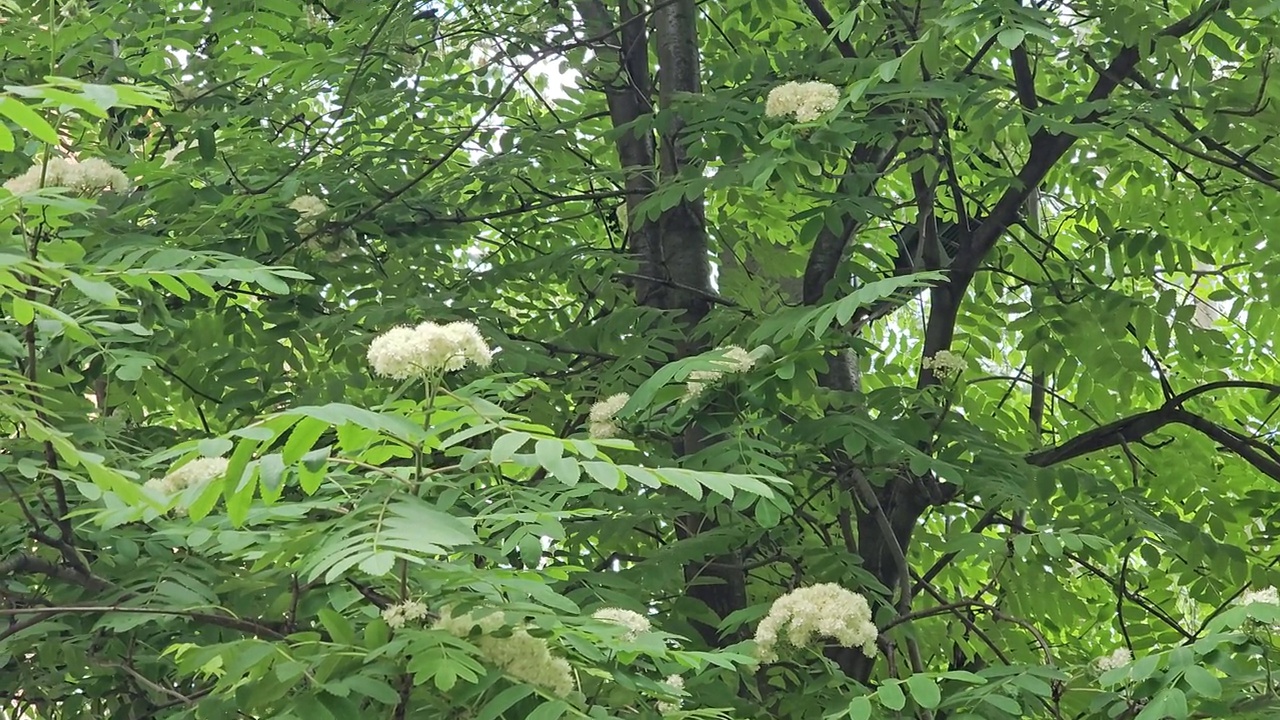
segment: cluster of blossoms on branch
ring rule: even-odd
[[[1095,665],[1100,672],[1106,672],[1126,665],[1132,662],[1132,654],[1128,649],[1123,647],[1116,650],[1110,655],[1099,658],[1095,661]]]
[[[1280,594],[1275,586],[1244,592],[1234,603],[1239,606],[1247,606],[1255,604],[1280,605]],[[1128,648],[1120,647],[1109,655],[1098,658],[1093,662],[1098,672],[1104,673],[1127,665],[1133,661],[1132,653]]]
[[[794,590],[775,600],[766,616],[758,626],[756,631],[757,657],[764,665],[778,661],[778,646],[781,640],[795,648],[803,648],[817,638],[823,637],[833,639],[845,647],[859,647],[867,657],[874,657],[878,630],[872,621],[870,606],[863,596],[832,583],[824,583]]]
[[[92,158],[81,161],[70,158],[53,157],[44,162],[37,162],[24,173],[11,179],[4,183],[5,189],[16,195],[33,192],[43,187],[67,188],[84,197],[93,197],[109,191],[119,193],[128,191],[131,186],[129,178],[122,172],[104,160]]]
[[[940,350],[932,356],[925,356],[921,361],[922,368],[933,371],[936,376],[947,379],[959,376],[967,367],[967,361],[961,356],[948,350]]]
[[[406,601],[398,604],[389,606],[383,610],[381,614],[383,619],[391,629],[401,629],[409,622],[425,619],[428,615],[428,607],[420,601]]]
[[[709,387],[720,381],[727,374],[743,373],[748,371],[756,364],[756,357],[739,346],[731,345],[718,350],[724,354],[724,358],[716,361],[723,369],[715,370],[697,370],[690,372],[687,379],[684,400],[689,401],[695,400]]]
[[[143,487],[168,495],[180,492],[190,487],[199,486],[225,474],[230,462],[224,458],[198,458],[179,467],[162,478],[149,480]]]
[[[791,116],[800,122],[811,122],[834,109],[839,102],[840,92],[838,88],[830,84],[822,82],[789,82],[772,89],[767,97],[764,114],[769,117],[780,117]]]
[[[1280,605],[1280,594],[1275,587],[1269,587],[1259,590],[1253,590],[1246,592],[1237,600],[1238,605],[1263,604]]]
[[[757,362],[757,356],[736,345],[730,345],[716,350],[723,355],[714,361],[719,369],[691,371],[687,377],[683,401],[687,402],[695,400],[709,388],[721,380],[727,375],[747,372],[753,368]],[[607,439],[615,437],[620,433],[616,419],[617,415],[631,398],[628,393],[618,393],[597,401],[591,406],[588,417],[588,433],[592,439]]]
[[[470,614],[455,615],[447,608],[442,610],[440,618],[433,627],[471,642],[486,660],[512,677],[529,684],[543,688],[556,697],[566,697],[577,687],[572,668],[566,660],[553,654],[546,640],[532,636],[522,627],[514,627],[504,636],[495,636],[504,627],[503,614],[495,612],[476,619]],[[471,638],[473,630],[479,628],[479,636]]]
[[[656,704],[656,708],[658,712],[664,715],[674,714],[680,710],[683,704],[680,700],[673,702],[661,701]],[[664,683],[669,686],[677,693],[683,693],[684,689],[684,680],[682,676],[674,674],[667,677]]]
[[[588,419],[588,428],[589,436],[594,439],[607,439],[615,437],[619,431],[615,418],[617,414],[626,404],[630,400],[630,395],[626,393],[619,393],[594,403],[590,409]]]
[[[309,236],[319,228],[319,221],[329,210],[328,206],[321,198],[311,195],[300,195],[287,206],[299,213],[299,218],[295,224],[295,228],[300,236]]]
[[[492,359],[492,351],[477,327],[471,322],[462,321],[441,325],[427,321],[414,327],[403,326],[394,328],[374,339],[369,346],[367,358],[375,374],[399,380],[433,375],[460,370],[469,365],[488,367]]]
[[[628,641],[634,640],[640,635],[651,631],[652,626],[648,618],[636,612],[619,608],[603,608],[593,613],[593,618],[624,627],[626,631],[623,636]]]

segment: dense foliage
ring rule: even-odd
[[[510,0],[226,0],[210,2],[0,1],[0,480],[0,716],[12,718],[949,718],[1270,718],[1280,712],[1276,529],[1280,517],[1276,261],[1268,238],[1280,211],[1280,116],[1272,93],[1280,4],[1271,0]]]

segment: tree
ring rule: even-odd
[[[0,98],[1,193],[0,451],[0,653],[6,718],[709,718],[1057,718],[1270,717],[1275,713],[1277,449],[1271,226],[1277,207],[1271,76],[1279,4],[1267,2],[906,2],[613,0],[537,3],[261,0],[210,4],[53,1],[33,9],[0,0],[6,86]]]

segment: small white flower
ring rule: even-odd
[[[445,631],[457,637],[469,639],[485,659],[509,675],[524,682],[544,688],[557,697],[564,697],[570,694],[576,686],[573,670],[568,661],[553,654],[546,640],[532,636],[522,627],[513,628],[511,633],[502,637],[490,636],[504,626],[501,613],[492,613],[477,620],[468,614],[453,616],[447,607],[441,611],[441,618],[433,625],[434,629]],[[480,627],[482,634],[476,638],[469,638],[472,629]]]
[[[603,608],[593,613],[593,618],[625,627],[628,631],[622,636],[628,640],[634,640],[641,634],[649,632],[652,628],[651,624],[648,618],[636,612],[619,608]]]
[[[1132,654],[1128,649],[1123,647],[1114,651],[1111,655],[1099,658],[1094,662],[1100,672],[1106,672],[1126,665],[1132,662]]]
[[[679,711],[684,703],[678,699],[673,702],[660,701],[655,705],[658,712],[664,715],[673,714]],[[664,682],[674,690],[676,694],[683,694],[685,685],[683,677],[674,673],[667,677]]]
[[[428,611],[426,605],[418,601],[406,601],[386,608],[380,613],[388,626],[394,629],[403,628],[407,622],[421,620],[427,617]]]
[[[626,404],[630,399],[630,395],[626,393],[618,393],[593,404],[589,412],[589,421],[588,428],[589,436],[594,439],[608,439],[616,436],[620,430],[613,420],[617,414]]]
[[[939,350],[935,355],[922,358],[921,364],[924,369],[931,369],[936,376],[946,379],[958,376],[967,368],[967,361],[961,356],[948,350]]]
[[[144,488],[166,495],[172,494],[175,490],[167,478],[153,478],[144,483]]]
[[[153,489],[169,494],[179,492],[188,488],[202,485],[224,474],[229,466],[229,461],[224,458],[198,458],[179,467],[158,481],[149,481],[147,485]]]
[[[748,372],[756,364],[756,357],[739,346],[731,345],[718,350],[725,356],[715,361],[721,369],[713,370],[699,370],[691,371],[687,377],[686,387],[683,401],[688,402],[696,399],[708,388],[722,379],[727,374]]]
[[[773,117],[792,116],[801,122],[810,122],[819,118],[833,109],[839,104],[840,90],[831,84],[820,82],[789,82],[772,89],[767,97],[765,109],[766,116]]]
[[[4,183],[5,189],[16,195],[33,192],[43,187],[65,188],[85,197],[96,196],[108,191],[120,193],[128,190],[132,186],[126,175],[103,160],[95,158],[78,161],[73,158],[49,158],[47,163],[37,162],[24,173]]]
[[[396,327],[377,337],[370,343],[367,358],[375,374],[400,380],[432,374],[459,370],[470,364],[486,368],[491,362],[493,353],[474,324],[467,322],[457,322],[442,326],[427,322],[411,328],[406,326]]]
[[[456,321],[443,326],[442,330],[447,341],[453,349],[447,369],[452,370],[462,369],[469,363],[479,367],[488,367],[492,360],[492,351],[476,325],[466,321]]]
[[[757,656],[765,665],[778,659],[777,646],[781,640],[796,648],[804,647],[819,637],[831,638],[845,647],[859,647],[867,657],[874,657],[878,630],[872,621],[869,604],[863,596],[831,583],[825,583],[793,590],[775,600],[769,612],[759,625],[756,632]]]
[[[1246,605],[1258,603],[1265,604],[1280,605],[1280,595],[1275,587],[1268,587],[1260,590],[1252,590],[1245,593],[1237,600],[1237,605]]]
[[[311,235],[319,226],[317,221],[328,212],[328,206],[322,199],[312,195],[301,195],[293,200],[288,207],[298,212],[300,216],[294,227],[300,235]]]

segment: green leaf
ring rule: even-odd
[[[486,703],[475,716],[473,720],[499,720],[512,706],[534,693],[528,685],[515,685],[505,689]]]
[[[311,451],[318,440],[330,426],[329,422],[309,417],[303,419],[294,426],[281,454],[281,458],[284,464],[289,465],[296,463],[306,454]]]
[[[580,463],[582,469],[586,470],[587,474],[600,485],[611,490],[616,490],[620,489],[624,480],[624,474],[622,469],[610,463],[598,461],[584,461]]]
[[[543,703],[539,706],[527,716],[527,720],[557,720],[570,710],[571,706],[560,700],[554,700]]]
[[[321,623],[329,633],[334,642],[344,645],[356,645],[356,638],[353,626],[345,617],[330,608],[321,608],[317,614]]]
[[[346,679],[346,684],[352,691],[373,699],[385,705],[394,705],[399,702],[399,694],[392,686],[383,680],[374,678],[367,675],[355,675]]]
[[[0,96],[0,114],[8,118],[41,141],[51,145],[60,145],[60,140],[56,130],[36,112],[14,97]]]
[[[533,437],[529,434],[524,432],[513,432],[499,437],[494,443],[490,452],[490,461],[494,464],[500,464],[510,461],[515,454]]]
[[[1140,658],[1132,663],[1128,669],[1127,677],[1134,682],[1140,682],[1150,677],[1157,670],[1160,660],[1160,655],[1152,654]]]
[[[196,136],[200,157],[206,162],[213,161],[216,157],[217,150],[216,145],[216,138],[212,129],[207,127],[202,127],[196,130]]]
[[[1020,28],[1011,27],[1000,30],[997,36],[997,40],[1000,45],[1007,49],[1013,49],[1022,44],[1026,36],[1026,31]]]
[[[1193,665],[1184,669],[1182,677],[1191,689],[1200,696],[1208,698],[1219,698],[1222,693],[1221,681],[1205,668],[1197,665]]]
[[[937,708],[941,701],[941,690],[934,679],[924,675],[917,674],[909,676],[905,681],[913,700],[922,707],[929,709]]]
[[[389,574],[394,567],[397,556],[391,552],[376,552],[362,559],[359,564],[359,570],[375,577],[379,577]]]
[[[563,452],[563,444],[557,440],[547,439],[539,439],[535,446],[535,456],[540,465],[549,469],[552,465],[556,463],[561,459]]]
[[[311,418],[325,422],[333,426],[351,424],[367,429],[382,432],[389,436],[409,442],[413,442],[425,438],[425,432],[422,427],[400,416],[388,413],[379,413],[343,403],[331,403],[323,406],[305,406],[286,411],[275,417],[284,418]]]
[[[885,707],[895,711],[904,709],[906,702],[906,698],[899,681],[890,681],[882,685],[875,694],[878,701]]]
[[[16,296],[12,298],[12,316],[15,322],[20,325],[28,325],[32,323],[34,319],[34,306],[29,302],[22,298]]]
[[[850,720],[870,720],[872,711],[872,704],[869,698],[865,696],[856,696],[850,702],[846,714]]]
[[[231,451],[234,447],[234,443],[228,439],[222,438],[208,438],[202,440],[197,443],[197,449],[200,454],[205,457],[220,457]]]

